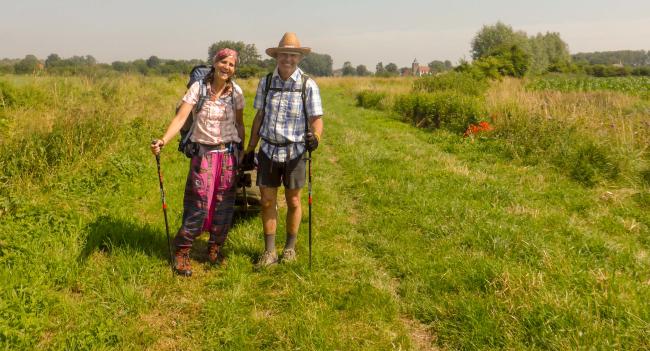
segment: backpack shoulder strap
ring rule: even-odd
[[[190,113],[187,120],[181,130],[188,130],[182,138],[181,145],[189,143],[191,137],[193,132],[194,126],[197,122],[196,116],[201,109],[205,102],[207,98],[207,85],[203,78],[197,82],[199,82],[199,93],[198,100],[193,109]],[[179,148],[179,151],[184,151]],[[191,123],[189,120],[191,117]]]
[[[266,75],[266,77],[264,91],[263,111],[265,112],[265,108],[267,103],[268,92],[270,91],[270,87],[273,73],[271,72]]]
[[[201,109],[207,98],[208,93],[207,82],[206,83],[204,79],[200,79],[202,80],[199,80],[199,95],[197,103],[195,106],[195,113],[198,113]]]
[[[273,72],[271,72],[266,75],[265,81],[264,92],[264,97],[262,111],[265,115],[266,112],[266,109],[268,94],[272,80]],[[261,132],[264,128],[265,116],[262,119],[260,126],[260,129],[258,133],[259,135]]]

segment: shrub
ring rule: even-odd
[[[419,93],[402,95],[397,97],[394,104],[394,110],[413,123],[417,126],[423,127],[442,128],[462,134],[470,123],[477,123],[485,113],[485,108],[483,100],[479,98],[467,95],[450,90],[433,93]]]
[[[448,73],[439,75],[421,78],[415,81],[413,90],[425,92],[435,92],[452,90],[469,95],[475,96],[479,96],[485,93],[489,87],[489,85],[487,81],[483,79],[477,79],[471,73],[449,72]]]
[[[386,93],[370,90],[365,90],[360,92],[356,95],[357,105],[364,108],[368,108],[383,109],[382,101],[386,98]]]
[[[619,167],[612,157],[606,149],[597,145],[593,142],[587,142],[581,145],[577,145],[566,158],[558,158],[559,164],[569,170],[571,178],[587,186],[592,186],[602,179],[615,179],[619,173]]]
[[[9,107],[29,107],[31,108],[42,105],[46,106],[49,102],[47,93],[40,87],[34,84],[26,85],[19,88],[7,81],[0,80],[0,107],[8,108]]]
[[[72,164],[81,157],[98,155],[114,138],[120,129],[114,121],[97,116],[89,116],[88,118],[68,119],[57,120],[50,131],[41,133],[34,133],[26,135],[22,135],[11,142],[0,144],[0,165],[8,177],[26,175],[37,178],[45,177],[53,168],[63,164]]]
[[[517,103],[498,106],[494,113],[496,125],[494,135],[506,142],[506,149],[510,157],[522,159],[527,164],[547,163],[556,167],[561,172],[578,182],[586,186],[592,186],[602,180],[613,180],[619,176],[621,158],[614,151],[603,146],[601,141],[596,137],[576,124],[569,121],[532,115]]]

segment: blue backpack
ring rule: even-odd
[[[192,129],[194,122],[194,115],[200,111],[207,98],[208,94],[207,83],[205,79],[212,69],[211,66],[205,65],[198,65],[193,67],[190,73],[187,85],[188,90],[195,82],[200,81],[199,94],[199,99],[187,119],[180,131],[180,135],[181,137],[179,143],[178,150],[190,158],[195,155],[198,147],[195,143],[191,142]]]

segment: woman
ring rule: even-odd
[[[191,141],[198,144],[197,152],[192,156],[185,189],[182,225],[174,239],[175,251],[174,269],[181,276],[192,276],[189,255],[193,241],[204,231],[209,231],[208,256],[211,263],[219,263],[223,260],[222,247],[225,242],[231,225],[234,207],[236,184],[236,170],[242,150],[241,146],[245,138],[243,119],[244,98],[241,88],[232,81],[237,61],[237,52],[230,49],[223,49],[215,54],[211,71],[205,78],[208,89],[208,97],[201,109],[195,114],[192,129]],[[188,90],[176,115],[171,122],[164,136],[151,144],[151,150],[156,156],[181,129],[199,98],[200,82],[196,81]]]

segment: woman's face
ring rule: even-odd
[[[222,80],[226,80],[233,76],[235,72],[235,68],[236,62],[234,56],[228,56],[219,60],[214,64],[215,72],[215,77]]]

